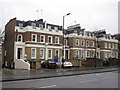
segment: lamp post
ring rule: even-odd
[[[62,27],[63,33],[63,51],[62,54],[64,60],[65,58],[65,51],[64,38],[64,32],[65,34],[64,29],[65,17],[66,16],[70,15],[70,13],[69,13],[63,16],[63,29]]]

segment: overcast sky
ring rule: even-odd
[[[111,33],[113,34],[118,33],[118,1],[120,0],[0,0],[0,29],[2,29],[9,20],[15,17],[17,17],[18,20],[25,20],[23,21],[31,20],[35,20],[41,18],[42,18],[49,23],[53,24],[62,25],[62,17],[68,13],[72,13],[70,15],[65,17],[65,27],[76,24],[80,24],[82,28],[85,28],[87,32],[88,31],[93,31],[96,29],[106,29],[107,33]],[[39,10],[39,12],[36,11]]]

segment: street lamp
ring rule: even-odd
[[[66,16],[70,15],[70,13],[69,13],[63,16],[63,26],[62,31],[63,29],[63,54],[62,52],[63,56],[62,54],[63,58],[64,60],[65,58],[65,53],[64,55],[65,51],[64,38],[64,32],[65,34],[64,29],[65,17]]]

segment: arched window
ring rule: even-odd
[[[23,40],[22,35],[20,34],[18,35],[17,36],[17,40],[18,42],[22,42]]]

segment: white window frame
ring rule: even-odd
[[[31,48],[31,59],[36,59],[36,49],[37,48]],[[32,50],[34,49],[35,51],[35,56],[33,58],[33,54]]]
[[[55,57],[57,55],[56,52],[57,50],[58,52],[58,57],[59,55],[59,49],[56,49],[55,52]]]
[[[76,52],[75,56],[77,56],[78,55],[79,57],[79,50],[76,50]]]
[[[79,46],[79,39],[76,39],[76,43],[75,41],[76,46]]]
[[[111,44],[110,42],[108,47],[111,48]]]
[[[48,43],[52,44],[53,43],[52,39],[53,40],[52,36],[48,36]],[[49,42],[49,37],[51,37],[51,42]]]
[[[94,47],[95,43],[94,41],[91,41],[91,47]]]
[[[86,47],[90,47],[90,41],[88,39],[86,42]],[[88,42],[88,43],[87,44],[87,42]]]
[[[31,41],[33,42],[37,42],[37,34],[33,34],[32,33]],[[33,41],[33,36],[35,35],[35,41]]]
[[[85,55],[83,49],[81,52],[81,58],[84,58]]]
[[[90,51],[86,51],[86,57],[90,57]]]
[[[55,44],[59,44],[59,37],[55,37]],[[57,42],[57,40],[58,40],[58,41]]]
[[[45,49],[44,48],[40,48],[40,59],[44,59],[45,58],[44,54],[45,56]],[[41,50],[43,50],[43,53],[41,53]],[[42,58],[41,56],[42,54]]]
[[[104,43],[105,47],[106,49],[107,47],[107,42]]]
[[[94,57],[95,56],[95,52],[93,51],[90,53],[92,54],[91,57]]]
[[[23,36],[20,34],[18,34],[17,37],[17,41],[19,42],[22,42],[23,40]],[[19,35],[21,38],[21,40],[19,41]]]
[[[82,47],[85,46],[85,40],[81,40],[81,45]],[[82,44],[83,41],[83,46]]]
[[[40,35],[40,43],[45,43],[45,35],[44,35]],[[43,36],[43,42],[41,42],[41,37]]]
[[[112,47],[114,50],[114,43],[112,43]]]
[[[53,49],[48,49],[48,59],[52,59],[52,50]],[[51,57],[49,57],[49,50],[51,51]]]

